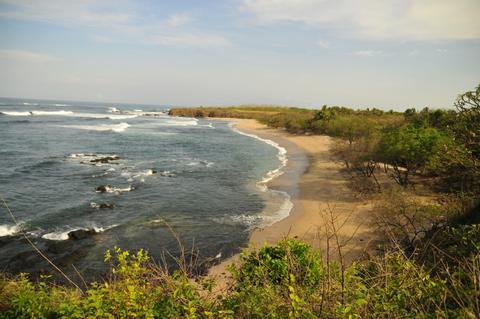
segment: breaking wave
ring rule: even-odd
[[[112,124],[90,125],[65,125],[60,127],[69,128],[96,131],[103,132],[108,131],[120,133],[120,132],[124,132],[130,125],[125,122],[121,122],[123,123],[116,124]]]

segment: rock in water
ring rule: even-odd
[[[79,230],[75,230],[68,233],[68,237],[69,239],[78,240],[83,239],[96,234],[96,231],[93,229],[77,229]]]
[[[111,161],[119,160],[120,158],[121,157],[114,155],[116,156],[109,156],[98,158],[89,161],[92,163],[109,163]]]
[[[102,193],[111,191],[114,188],[110,185],[99,185],[101,186],[97,186],[96,189],[97,192],[101,192]]]
[[[100,205],[99,203],[99,208],[102,209],[111,209],[115,208],[115,205],[112,203],[101,203]]]

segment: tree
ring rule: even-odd
[[[376,154],[377,161],[380,161],[392,165],[394,172],[392,176],[398,184],[405,186],[410,183],[409,177],[419,170],[424,169],[433,157],[441,148],[441,146],[448,142],[449,138],[435,128],[421,127],[415,127],[411,125],[405,125],[400,127],[391,129],[383,135],[379,144]]]
[[[456,127],[456,134],[461,139],[465,146],[472,154],[476,159],[480,159],[480,85],[473,91],[469,91],[459,96],[454,105],[458,112],[458,119]]]

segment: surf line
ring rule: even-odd
[[[233,131],[241,135],[256,139],[265,143],[277,149],[278,150],[277,157],[281,163],[279,167],[266,173],[266,174],[261,180],[256,183],[256,186],[263,192],[268,192],[279,195],[285,198],[283,203],[278,211],[277,210],[273,216],[262,216],[265,224],[261,226],[269,226],[289,216],[293,206],[290,195],[286,192],[277,190],[269,189],[267,183],[280,176],[285,172],[283,170],[286,166],[288,161],[287,150],[274,141],[260,137],[254,134],[247,133],[240,130],[235,127],[236,122],[230,122],[228,125]]]

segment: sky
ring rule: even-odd
[[[411,107],[450,108],[459,93],[473,89],[480,84],[480,0],[149,0],[0,0],[0,96],[10,97],[186,106],[211,105],[266,104],[312,107],[338,105],[359,108],[373,107],[401,110]]]

